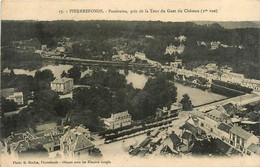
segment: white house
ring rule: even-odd
[[[60,92],[64,94],[69,93],[73,90],[74,83],[73,82],[73,78],[62,78],[60,79],[55,79],[55,80],[51,82],[51,89],[56,92]]]
[[[18,104],[16,105],[23,105],[24,104],[23,93],[21,92],[15,92],[14,94],[7,97],[6,99],[12,100],[16,103]]]
[[[110,118],[104,119],[104,122],[108,130],[109,129],[115,129],[126,126],[131,125],[132,119],[131,120],[131,115],[127,112],[129,111],[123,111],[125,112],[115,113],[117,114],[112,114]]]
[[[246,131],[240,127],[239,126],[235,126],[230,129],[230,144],[238,148],[242,151],[246,150],[251,144],[258,144],[259,140],[255,135]]]

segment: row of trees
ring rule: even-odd
[[[245,44],[249,45],[256,41],[250,40],[251,35],[256,35],[257,29],[225,29],[218,24],[206,25],[200,25],[190,22],[175,22],[175,23],[155,21],[76,21],[65,21],[43,22],[38,22],[26,21],[22,22],[10,21],[2,21],[3,37],[3,43],[8,44],[8,41],[12,41],[26,39],[37,38],[41,43],[45,43],[51,46],[57,44],[57,39],[66,36],[81,37],[87,39],[99,39],[97,40],[121,37],[135,39],[139,35],[147,35],[147,34],[156,36],[163,35],[175,36],[184,35],[189,37],[194,36],[201,40],[206,41],[212,40],[213,41],[227,41],[227,44],[232,44],[237,45],[247,43]],[[15,29],[12,27],[20,27]],[[253,38],[251,39],[257,40],[257,38]]]

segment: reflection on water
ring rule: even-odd
[[[199,105],[226,98],[226,97],[221,95],[201,90],[200,89],[182,85],[183,84],[175,83],[178,92],[177,99],[179,102],[182,98],[182,95],[187,93],[190,97],[193,104],[194,106]],[[134,88],[143,89],[149,77],[143,74],[138,74],[130,70],[129,69],[129,73],[126,75],[126,79],[128,84],[132,83]],[[71,67],[72,69],[72,65],[64,65],[61,64],[57,65],[48,65],[41,68],[39,69],[42,70],[48,69],[51,70],[56,78],[59,78],[61,74],[63,71],[67,72]],[[36,70],[31,71],[22,69],[14,69],[14,73],[17,74],[23,74],[30,75],[34,76],[36,71]],[[81,73],[81,77],[85,76],[87,74],[91,74],[92,70],[88,68],[87,70],[86,70]],[[124,74],[124,70],[119,70],[120,74]]]
[[[70,65],[64,65],[60,64],[58,65],[48,65],[43,67],[39,69],[40,71],[48,69],[49,70],[51,70],[54,75],[55,78],[60,78],[61,75],[63,71],[68,72],[68,70],[72,68],[74,66]],[[35,76],[35,72],[38,70],[33,70],[29,71],[31,70],[19,69],[13,69],[13,70],[16,75],[23,74],[34,76]],[[83,77],[87,74],[91,74],[92,72],[93,71],[88,68],[87,70],[83,71],[82,70],[81,77]]]
[[[143,74],[139,74],[132,72],[134,71],[129,70],[129,72],[126,76],[126,79],[128,84],[132,83],[134,88],[143,89],[149,77]],[[120,74],[124,74],[124,70],[119,70]]]
[[[65,65],[59,64],[61,65],[48,65],[43,67],[39,69],[40,71],[48,69],[49,70],[51,70],[54,75],[54,77],[59,78],[63,71],[67,72],[71,67],[72,69],[72,65]],[[21,69],[13,69],[13,70],[16,75],[23,74],[34,76],[36,71],[37,70],[31,70],[33,71]]]

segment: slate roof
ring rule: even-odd
[[[147,137],[139,146],[143,148],[147,146],[152,139],[150,138],[152,137]]]
[[[87,148],[89,148],[93,146],[94,146],[86,136],[82,135],[78,135],[75,142],[71,147],[71,151],[75,151],[73,152],[77,151]]]
[[[176,145],[180,144],[181,141],[179,137],[173,132],[169,135],[169,136],[174,145]]]
[[[186,131],[185,131],[182,136],[182,139],[189,140],[192,136],[192,134]]]
[[[249,113],[245,116],[248,118],[252,120],[252,121],[256,121],[260,119],[259,118],[258,115],[254,112],[253,111]]]
[[[182,129],[190,131],[193,135],[197,135],[196,134],[198,130],[197,128],[189,123],[185,123],[182,127],[179,128]]]
[[[73,152],[80,150],[94,146],[86,136],[82,134],[77,134],[77,132],[73,132],[71,129],[70,131],[69,131],[64,135],[60,138],[60,141],[61,143],[66,142],[71,146],[71,151],[75,151]],[[75,129],[73,130],[75,131]]]
[[[216,139],[216,144],[219,151],[227,155],[229,152],[231,148],[231,146],[219,139]]]
[[[228,104],[223,105],[223,108],[226,110],[227,114],[231,115],[232,114],[236,114],[237,110],[237,109],[232,103],[228,103]]]
[[[218,110],[214,109],[215,110],[212,110],[206,113],[205,115],[210,118],[216,121],[222,121],[220,122],[227,120],[228,120],[229,117],[224,113]]]
[[[231,127],[230,132],[237,135],[246,140],[250,138],[252,135],[253,137],[253,134],[246,131],[240,127],[236,126],[232,127],[232,129]]]
[[[229,132],[232,127],[226,124],[222,123],[218,126],[218,130],[219,129],[227,133],[229,133]]]

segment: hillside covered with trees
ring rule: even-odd
[[[193,68],[207,62],[215,62],[219,65],[228,65],[232,67],[234,72],[243,73],[246,77],[260,79],[260,71],[255,69],[260,69],[259,40],[260,29],[256,28],[232,29],[225,29],[216,23],[208,25],[200,25],[190,22],[168,22],[114,21],[59,21],[47,22],[25,21],[2,21],[2,60],[8,61],[32,60],[36,61],[40,58],[27,53],[18,53],[9,48],[13,41],[35,39],[35,44],[38,48],[39,44],[46,45],[50,48],[56,47],[59,40],[64,37],[68,37],[79,43],[73,44],[70,56],[83,58],[111,60],[112,55],[116,53],[116,50],[122,50],[129,54],[133,54],[137,51],[145,53],[147,58],[164,63],[169,62],[174,60],[174,56],[165,53],[165,49],[170,43],[176,46],[180,44],[172,39],[183,35],[187,39],[182,43],[185,47],[184,52],[176,55],[183,60],[184,64],[187,68]],[[218,41],[228,47],[221,46],[217,49],[211,50],[204,46],[198,46],[198,41],[209,43],[213,41]],[[154,38],[146,38],[147,35]]]

